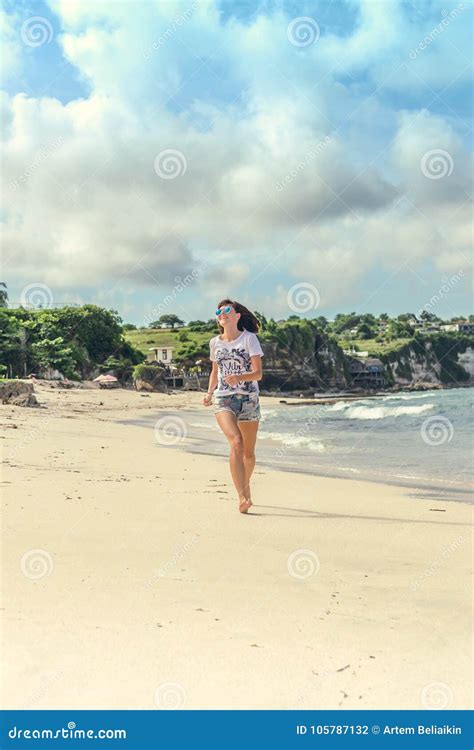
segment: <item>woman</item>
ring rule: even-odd
[[[233,481],[238,494],[240,513],[247,513],[252,504],[250,489],[250,480],[255,464],[255,445],[260,415],[258,382],[262,377],[261,359],[263,352],[256,334],[259,328],[258,320],[247,308],[235,301],[224,299],[219,304],[215,314],[221,333],[210,340],[210,356],[212,366],[207,393],[202,402],[206,406],[213,404],[217,421],[230,445],[230,468]]]

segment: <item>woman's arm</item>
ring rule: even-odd
[[[262,364],[260,355],[252,355],[251,358],[252,370],[251,372],[243,373],[236,375],[229,375],[223,379],[230,385],[236,385],[240,382],[245,381],[257,381],[262,379]]]
[[[216,361],[212,361],[212,369],[209,378],[207,393],[212,394],[215,389],[217,385],[218,379],[218,366]]]
[[[209,379],[208,385],[208,389],[206,394],[203,398],[203,404],[206,406],[210,406],[212,401],[212,394],[215,389],[217,385],[218,375],[218,366],[216,361],[212,361],[212,368]]]

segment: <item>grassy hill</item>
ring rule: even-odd
[[[374,338],[368,339],[345,339],[342,337],[337,337],[337,342],[342,349],[349,349],[353,347],[358,351],[368,351],[370,357],[380,357],[399,350],[400,348],[413,341],[413,337],[399,338],[389,341],[384,341],[382,342]]]
[[[324,331],[315,321],[302,319],[267,323],[259,335],[264,349],[266,343],[265,388],[278,389],[283,381],[289,389],[311,387],[347,387],[351,381],[348,368],[348,359],[342,352],[353,348],[359,351],[367,351],[370,356],[378,358],[384,363],[387,384],[409,383],[416,379],[438,379],[441,384],[461,384],[469,381],[469,375],[458,362],[458,356],[474,345],[474,337],[454,332],[421,333],[394,338],[378,336],[367,338],[348,336],[345,332],[337,333],[328,326]],[[209,341],[218,331],[216,326],[215,330],[197,331],[185,327],[176,329],[146,329],[127,331],[125,335],[127,342],[143,353],[144,357],[150,357],[150,347],[173,346],[173,361],[190,368],[200,359],[209,359]]]
[[[147,357],[151,354],[150,348],[155,347],[174,347],[173,356],[173,360],[179,362],[183,362],[201,357],[207,357],[209,354],[209,340],[218,332],[216,327],[215,333],[203,331],[191,331],[187,328],[173,329],[144,329],[128,331],[124,334],[125,339],[133,346],[140,351]],[[186,337],[186,340],[179,340]]]

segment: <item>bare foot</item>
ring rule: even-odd
[[[241,496],[239,499],[239,509],[240,513],[247,513],[252,504],[250,497]]]

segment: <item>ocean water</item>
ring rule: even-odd
[[[258,461],[280,469],[323,475],[393,483],[416,489],[417,494],[428,498],[472,502],[474,445],[473,425],[474,387],[415,393],[401,392],[372,399],[366,398],[327,405],[287,406],[275,399],[275,405],[263,406],[257,446]],[[175,445],[195,452],[228,455],[227,442],[217,426],[212,410],[203,407],[202,411],[178,412],[185,425],[186,440]]]
[[[472,502],[474,443],[473,420],[474,388],[463,388],[416,393],[401,392],[372,399],[368,398],[322,406],[295,406],[266,411],[260,430],[260,436],[266,444],[270,441],[277,447],[272,462],[280,458],[294,469],[336,476],[351,476],[355,478],[389,482],[424,490],[427,498],[434,489],[433,496]]]

